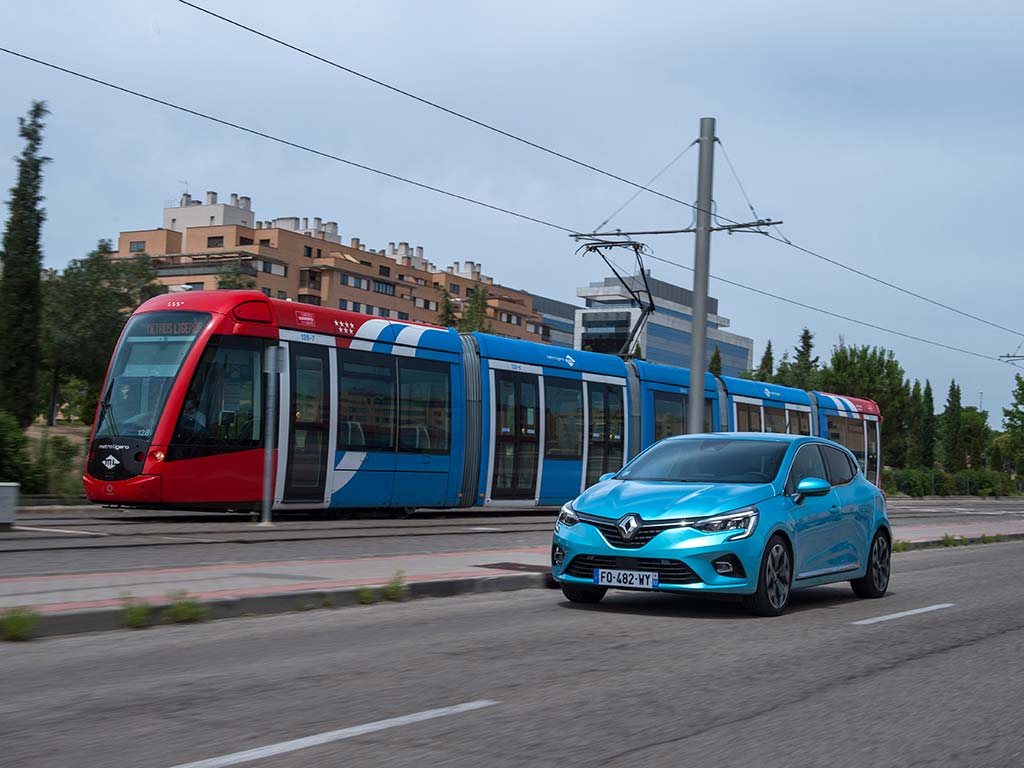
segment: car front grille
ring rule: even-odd
[[[659,528],[643,526],[636,531],[631,539],[626,539],[618,528],[615,521],[606,521],[589,517],[581,518],[582,522],[596,527],[608,543],[615,547],[635,549],[644,546],[666,528]]]
[[[624,557],[605,555],[576,555],[565,570],[565,575],[592,580],[594,568],[626,570],[659,573],[659,584],[688,584],[702,581],[694,571],[682,561],[670,559]]]

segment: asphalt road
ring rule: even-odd
[[[1024,591],[1024,542],[896,553],[891,593],[880,601],[857,600],[845,585],[799,592],[789,613],[778,619],[750,619],[733,603],[617,592],[596,608],[571,606],[552,590],[448,599],[58,639],[0,646],[0,743],[5,767],[170,768],[328,732],[323,743],[292,745],[293,751],[232,763],[257,766],[508,766],[541,765],[632,766],[1017,766],[1024,765]],[[853,622],[943,604],[955,605],[868,625]],[[464,704],[477,708],[466,711],[432,711]]]
[[[0,534],[0,576],[228,563],[261,562],[273,560],[409,554],[543,546],[549,544],[555,509],[538,510],[532,513],[492,511],[420,514],[409,520],[363,519],[345,521],[287,518],[269,529],[256,526],[246,516],[108,509],[94,506],[24,510],[19,515],[20,531]],[[890,500],[889,512],[895,526],[906,524],[937,524],[984,520],[1024,520],[1024,498],[1007,499]]]

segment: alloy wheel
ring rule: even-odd
[[[790,589],[791,573],[788,552],[783,544],[777,542],[770,551],[767,560],[765,572],[765,581],[767,597],[773,608],[780,610],[785,606]]]
[[[872,549],[871,564],[871,572],[872,578],[875,588],[879,591],[883,591],[887,588],[890,570],[890,563],[888,542],[884,536],[878,535],[875,539],[874,545]]]

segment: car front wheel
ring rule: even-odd
[[[744,606],[758,616],[778,616],[783,612],[789,601],[793,575],[792,561],[788,547],[783,537],[777,534],[769,539],[764,551],[760,567],[757,589],[755,593],[744,598]]]
[[[850,584],[855,594],[862,598],[880,598],[886,593],[889,581],[891,556],[891,550],[887,536],[883,532],[877,531],[872,541],[869,558],[865,575],[859,579],[851,580]]]
[[[607,588],[567,583],[561,583],[561,589],[564,595],[570,602],[594,604],[600,602],[607,592]]]

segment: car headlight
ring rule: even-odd
[[[698,520],[691,523],[692,527],[706,533],[716,533],[732,531],[736,531],[736,534],[729,537],[730,541],[743,539],[752,535],[758,523],[759,515],[756,507],[751,506],[743,509],[728,513]]]
[[[579,523],[579,519],[573,507],[571,502],[568,502],[562,506],[557,519],[557,522],[568,527],[573,526]]]

